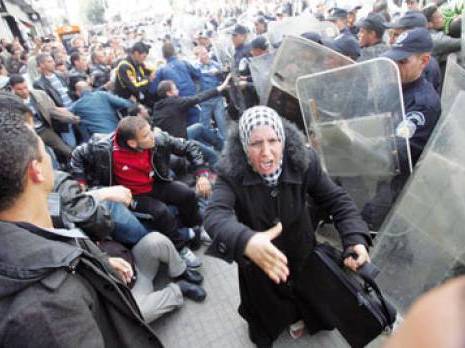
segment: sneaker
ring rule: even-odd
[[[289,332],[290,336],[294,339],[298,339],[298,338],[302,337],[305,331],[305,325],[303,321],[301,320],[298,321],[294,323],[289,326]]]
[[[201,228],[200,235],[200,239],[203,244],[207,245],[211,244],[212,240],[208,234],[205,230],[203,226]]]
[[[202,264],[201,260],[188,248],[184,247],[179,253],[181,257],[185,262],[188,268],[199,268]]]
[[[186,268],[185,272],[183,272],[180,276],[175,279],[180,280],[185,280],[189,282],[194,284],[199,285],[201,284],[204,278],[203,277],[198,271],[188,268]]]

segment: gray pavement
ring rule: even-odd
[[[206,300],[200,304],[186,299],[182,308],[161,318],[152,325],[160,339],[167,348],[193,348],[202,347],[243,348],[255,347],[248,338],[247,325],[237,312],[237,308],[239,304],[239,294],[237,274],[237,268],[235,264],[230,264],[218,259],[203,255],[203,250],[195,253],[203,258],[203,265],[201,270],[205,278],[204,286],[208,294]],[[284,332],[275,343],[273,347],[345,348],[349,346],[337,331],[323,332],[313,336],[306,335],[295,341],[289,336],[288,332]],[[370,344],[370,348],[379,348],[386,337],[382,336]],[[162,275],[155,282],[159,284],[167,280]]]

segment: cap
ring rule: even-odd
[[[302,37],[306,39],[317,43],[322,44],[322,37],[319,33],[315,32],[308,32],[301,34],[301,38]]]
[[[246,27],[240,24],[236,24],[231,34],[234,36],[235,35],[244,35],[248,33],[249,31]]]
[[[370,13],[365,19],[361,20],[358,26],[365,29],[374,31],[379,35],[377,36],[382,37],[386,28],[385,24],[384,23],[384,19],[381,15],[374,13]]]
[[[339,8],[333,8],[329,10],[329,13],[326,19],[327,20],[335,20],[343,18],[347,18],[348,13],[346,10]]]
[[[132,53],[138,51],[136,52],[145,53],[149,53],[151,46],[146,44],[142,42],[137,42],[132,46],[131,51]]]
[[[255,18],[254,23],[259,23],[266,24],[267,22],[264,16],[259,16]]]
[[[258,36],[251,41],[251,47],[252,49],[256,49],[267,50],[268,48],[268,42],[265,36]]]
[[[433,48],[433,42],[430,34],[426,28],[416,28],[407,31],[403,33],[398,37],[396,41],[389,50],[385,52],[382,56],[389,58],[395,61],[399,61],[407,58],[416,53],[420,53],[431,52]]]
[[[406,29],[419,28],[423,28],[427,27],[427,21],[426,17],[422,12],[418,11],[408,11],[402,16],[393,23],[386,24],[387,28],[398,29]]]
[[[353,59],[357,59],[360,55],[360,47],[358,41],[354,38],[349,38],[341,35],[333,39],[322,39],[323,45],[328,47],[336,51]]]

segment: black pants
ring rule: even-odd
[[[152,228],[167,236],[179,251],[187,243],[178,232],[178,223],[175,216],[168,206],[171,205],[177,208],[180,218],[182,226],[187,227],[191,227],[202,224],[202,220],[199,211],[197,199],[195,191],[183,183],[178,181],[173,181],[168,183],[162,182],[155,182],[151,193],[134,196],[135,205],[134,210],[138,212],[151,215],[153,220],[150,224]]]

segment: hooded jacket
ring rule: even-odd
[[[5,347],[131,347],[162,347],[161,343],[144,320],[129,290],[112,270],[104,256],[93,243],[83,238],[72,238],[25,223],[16,223],[0,222],[0,305],[0,346]]]

